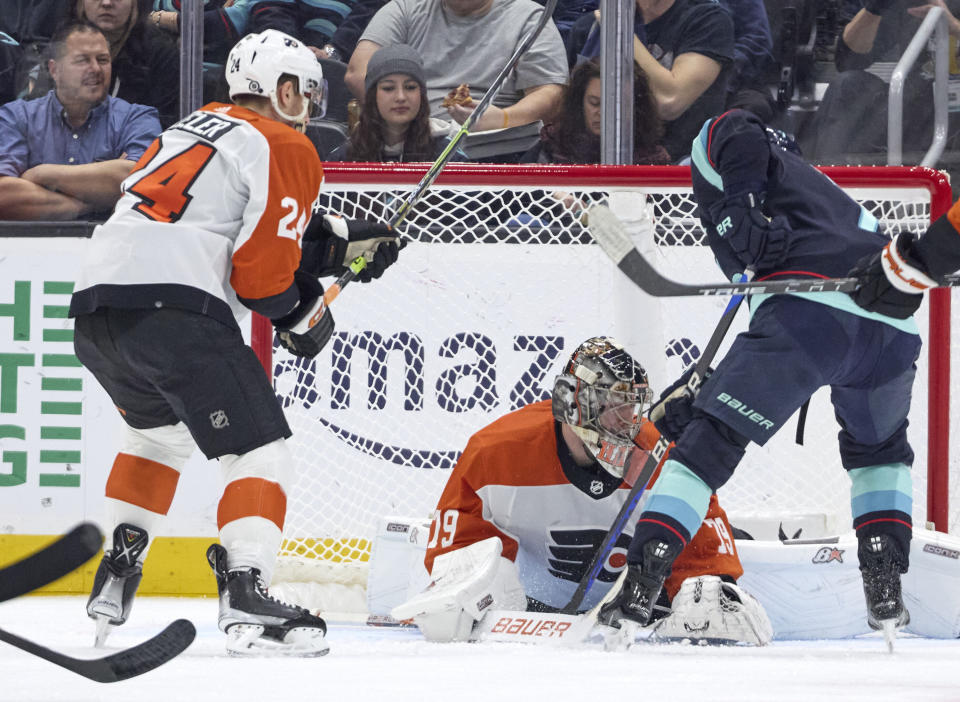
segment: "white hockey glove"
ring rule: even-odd
[[[328,214],[311,221],[304,236],[304,257],[315,259],[310,264],[319,276],[339,275],[356,257],[363,256],[368,264],[357,276],[357,281],[366,282],[381,277],[385,270],[397,260],[399,249],[396,232],[386,224],[364,220],[347,220],[341,217]]]
[[[323,301],[323,286],[311,274],[298,270],[295,274],[295,281],[300,293],[300,301],[294,309],[282,317],[270,320],[276,331],[279,343],[291,353],[298,356],[313,358],[318,354],[330,339],[334,330],[334,321],[330,310]]]
[[[763,607],[754,597],[738,586],[723,581],[717,576],[699,576],[686,579],[672,602],[671,614],[655,625],[653,637],[657,640],[684,640],[717,644],[743,644],[761,646],[770,643],[773,634],[772,627]]]
[[[431,584],[423,592],[392,609],[391,616],[398,620],[413,619],[427,640],[437,642],[464,641],[468,639],[474,624],[489,609],[526,610],[526,599],[514,562],[501,556],[502,544],[498,537],[492,537],[463,548],[440,555],[434,561]]]

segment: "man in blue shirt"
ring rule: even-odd
[[[111,209],[120,195],[120,184],[161,130],[155,108],[132,104],[106,95],[111,75],[111,61],[107,40],[99,29],[85,22],[67,24],[53,36],[48,66],[56,88],[44,97],[31,101],[17,100],[0,107],[0,219],[66,220]]]

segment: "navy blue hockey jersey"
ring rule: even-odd
[[[829,179],[796,154],[785,149],[770,138],[763,123],[749,111],[731,110],[705,123],[692,145],[692,168],[693,190],[709,243],[724,274],[729,278],[743,271],[745,265],[737,259],[728,243],[717,233],[716,224],[721,221],[725,199],[746,193],[758,193],[763,200],[764,215],[785,217],[792,231],[786,259],[776,270],[757,270],[757,278],[784,277],[844,277],[861,257],[877,252],[889,240],[880,229],[878,220]]]

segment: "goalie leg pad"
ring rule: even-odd
[[[773,632],[771,624],[763,607],[755,598],[737,585],[725,582],[717,576],[699,576],[686,579],[672,602],[672,613],[655,625],[654,639],[664,641],[684,640],[716,644],[742,644],[760,646],[768,644],[772,638]]]
[[[465,547],[438,556],[434,561],[431,584],[424,591],[392,610],[391,615],[398,620],[413,619],[427,640],[442,642],[467,640],[474,623],[489,609],[525,610],[526,599],[515,564],[502,556],[502,543],[498,537],[492,537]]]

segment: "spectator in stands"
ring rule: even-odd
[[[475,101],[480,99],[522,39],[537,22],[543,8],[532,0],[394,0],[377,12],[363,34],[350,60],[345,80],[355,97],[363,98],[367,64],[374,52],[381,47],[400,43],[411,44],[425,58],[425,75],[431,115],[438,118],[451,117],[459,123],[464,121],[474,107],[455,106],[448,109],[441,104],[447,93],[466,83]],[[508,79],[494,102],[474,126],[475,131],[525,125],[549,116],[558,105],[568,74],[562,42],[554,23],[550,20]]]
[[[801,135],[801,145],[814,163],[841,163],[860,160],[857,155],[883,153],[887,150],[888,86],[882,79],[868,70],[877,62],[897,62],[919,27],[922,17],[932,5],[914,0],[846,0],[843,10],[844,29],[837,43],[835,62],[838,75],[830,82],[815,116]],[[925,151],[932,141],[933,111],[934,106],[932,72],[925,69],[926,60],[922,55],[915,63],[904,84],[903,151]],[[960,9],[960,0],[949,0],[945,5],[953,18]]]
[[[388,0],[354,0],[350,11],[340,24],[329,40],[317,53],[318,57],[332,59],[344,63],[348,63],[362,34],[376,12],[386,4]]]
[[[355,0],[338,0],[334,2],[318,2],[314,0],[252,0],[250,11],[250,23],[248,31],[257,32],[270,28],[278,30],[300,39],[319,57],[331,57],[326,50],[335,32],[349,13]]]
[[[203,15],[204,60],[222,65],[229,51],[247,32],[250,9],[255,0],[205,0]],[[154,0],[149,22],[171,35],[178,36],[180,32],[182,0]]]
[[[723,111],[727,100],[727,89],[734,57],[734,29],[730,15],[714,0],[636,0],[634,58],[648,78],[656,103],[659,115],[665,122],[664,146],[672,159],[677,161],[689,156],[691,143],[706,119]],[[587,16],[578,21],[571,32],[568,55],[578,61],[599,56],[598,10],[593,17]]]
[[[763,0],[719,0],[720,4],[730,13],[734,30],[733,64],[727,89],[726,109],[748,109],[766,123],[773,119],[773,98],[765,85],[766,73],[773,59],[773,43],[770,25]]]
[[[0,105],[16,98],[17,94],[16,80],[17,72],[23,57],[23,50],[17,41],[7,34],[0,30]]]
[[[101,30],[86,22],[71,22],[58,30],[50,42],[51,57],[48,68],[56,87],[46,96],[31,101],[17,100],[0,107],[0,219],[70,219],[111,208],[120,195],[120,184],[161,130],[156,110],[106,95],[111,76],[109,45]]]
[[[329,155],[327,160],[334,161],[433,162],[448,145],[450,138],[447,122],[430,119],[426,97],[427,91],[422,57],[411,47],[406,45],[395,45],[382,48],[375,52],[368,63],[365,78],[366,91],[359,121],[349,140]],[[464,162],[466,156],[458,150],[451,159]]]
[[[45,93],[52,85],[46,72],[46,51],[53,29],[66,19],[75,0],[2,0],[2,11],[0,11],[0,30],[17,42],[22,50],[15,79],[15,97],[20,97],[28,94],[40,78],[44,78],[44,86],[39,94]]]
[[[582,63],[574,69],[569,85],[565,91],[561,109],[556,119],[542,128],[539,142],[521,158],[521,163],[590,164],[601,162],[601,72],[599,60],[591,60]],[[633,116],[634,164],[652,165],[669,163],[669,156],[661,144],[664,128],[658,115],[647,77],[635,62],[634,67],[634,112]]]
[[[73,17],[79,20],[86,20],[98,27],[108,39],[112,61],[112,82],[108,89],[109,94],[132,103],[154,106],[159,113],[162,126],[167,127],[179,118],[179,51],[175,41],[149,21],[145,3],[141,13],[140,0],[76,0]]]
[[[949,34],[955,38],[960,38],[960,21],[951,11],[944,0],[933,0],[932,2],[908,8],[907,12],[915,17],[921,18],[925,17],[928,11],[935,7],[939,7],[943,9],[947,17]]]

